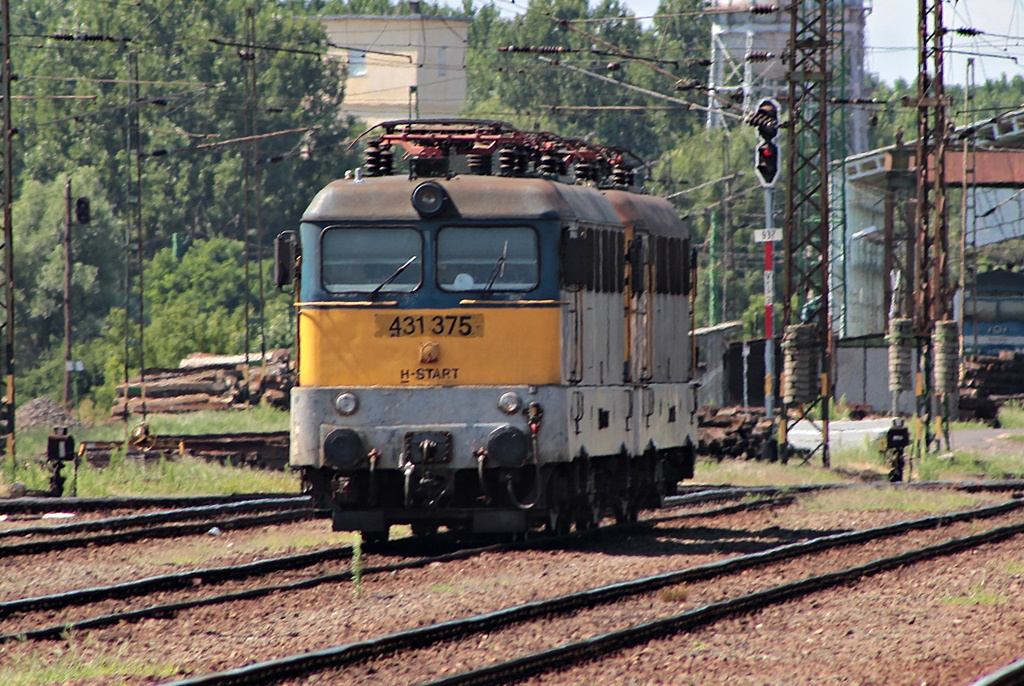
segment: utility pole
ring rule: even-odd
[[[760,142],[755,151],[755,174],[765,191],[764,203],[765,209],[765,229],[755,240],[764,244],[764,270],[763,274],[765,315],[764,320],[765,340],[764,363],[765,368],[764,391],[765,418],[774,422],[774,295],[774,241],[782,239],[781,232],[774,229],[774,188],[779,168],[779,151],[774,139],[778,132],[780,107],[776,100],[768,98],[760,101],[754,113],[749,117],[748,122],[757,129]]]
[[[71,300],[72,268],[71,240],[72,232],[72,209],[71,205],[72,193],[72,181],[69,177],[66,183],[65,208],[64,255],[65,259],[64,270],[64,289],[63,298],[65,347],[64,348],[65,367],[63,397],[63,405],[65,410],[70,411],[72,406],[72,372],[73,366],[72,353]]]
[[[3,92],[0,107],[2,114],[2,183],[3,223],[0,250],[0,268],[2,272],[3,294],[0,300],[0,326],[3,330],[2,353],[0,360],[4,388],[0,405],[0,435],[5,436],[5,447],[13,477],[15,466],[15,436],[14,323],[13,240],[12,222],[13,178],[13,126],[11,110],[11,97],[12,67],[10,47],[11,33],[9,0],[0,0],[0,65],[0,88]]]
[[[125,343],[125,401],[124,410],[125,432],[127,441],[130,392],[130,312],[133,264],[138,287],[138,337],[136,343],[138,350],[140,373],[140,412],[143,423],[147,420],[144,338],[144,249],[145,235],[141,212],[142,197],[141,184],[142,161],[139,102],[138,52],[130,51],[127,55],[129,77],[128,82],[129,94],[127,113],[127,200],[129,215],[126,222],[125,241],[125,304],[126,320]],[[132,260],[133,249],[135,254]]]

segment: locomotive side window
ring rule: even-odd
[[[340,292],[371,293],[378,289],[382,292],[412,292],[418,288],[422,280],[423,264],[421,235],[417,230],[406,228],[351,228],[329,227],[322,233],[322,280],[325,289],[330,292]]]
[[[529,291],[537,287],[539,276],[539,256],[537,235],[533,229],[524,227],[445,227],[438,232],[437,252],[438,286],[445,291]]]

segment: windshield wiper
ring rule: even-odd
[[[417,259],[416,254],[408,259],[405,263],[400,266],[386,279],[372,291],[368,294],[368,299],[372,299],[385,287],[397,279],[399,275]]]
[[[499,276],[504,276],[504,268],[507,258],[508,241],[506,240],[501,254],[496,261],[493,267],[487,283],[485,287],[481,292],[481,296],[489,295],[492,289],[494,284]]]

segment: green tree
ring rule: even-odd
[[[124,314],[124,261],[135,260],[134,193],[128,181],[135,157],[127,152],[130,118],[137,115],[141,158],[141,207],[144,259],[173,246],[216,236],[248,241],[253,261],[259,239],[268,253],[269,236],[294,225],[316,190],[359,162],[346,149],[353,123],[338,115],[343,95],[344,65],[328,58],[324,26],[298,1],[251,3],[244,0],[198,0],[178,7],[39,0],[24,0],[12,14],[12,32],[20,37],[12,48],[18,78],[12,108],[16,127],[14,224],[17,297],[18,371],[30,381],[18,393],[38,393],[50,379],[58,389],[63,331],[62,302],[64,183],[72,176],[75,195],[91,197],[93,221],[74,230],[74,339],[82,343],[100,334],[96,350],[123,350],[125,322],[136,317]],[[247,51],[247,10],[254,9],[255,49]],[[247,153],[258,161],[262,185],[258,204],[254,168],[244,165]],[[240,300],[245,281],[235,278],[221,287]],[[249,73],[256,73],[258,104],[245,86]],[[173,357],[170,351],[153,350],[155,360]],[[258,223],[263,226],[262,236],[245,231]],[[105,340],[116,333],[122,343]],[[224,306],[233,317],[237,308]],[[256,135],[255,143],[240,140]]]
[[[523,129],[547,130],[605,145],[622,145],[646,160],[658,157],[676,138],[703,123],[703,116],[628,88],[561,67],[570,66],[626,84],[677,97],[686,93],[675,89],[689,88],[694,80],[706,81],[706,69],[696,64],[697,52],[689,48],[704,25],[698,14],[659,19],[652,30],[645,30],[619,0],[606,0],[591,9],[584,0],[534,0],[523,15],[507,20],[491,5],[475,11],[469,37],[467,112],[473,117],[506,119]],[[693,0],[666,0],[660,11],[681,16],[700,5]],[[509,45],[573,51],[543,55],[498,50]],[[700,37],[701,56],[707,53],[706,38]]]
[[[268,303],[261,323],[260,316],[259,264],[250,260],[250,286],[246,302],[244,252],[243,242],[225,238],[199,239],[179,259],[171,248],[161,249],[145,266],[145,304],[146,324],[143,331],[146,368],[176,367],[190,353],[198,351],[220,354],[232,354],[244,351],[246,342],[246,307],[249,312],[248,340],[250,352],[258,352],[264,343],[268,350],[292,345],[293,333],[291,326],[291,296],[272,287],[269,261],[263,265],[263,294]],[[101,362],[102,377],[94,379],[105,386],[101,392],[102,400],[112,400],[114,386],[124,378],[125,339],[138,340],[137,312],[126,318],[124,307],[116,307],[109,314],[105,330],[89,349],[90,360]],[[140,363],[138,348],[129,347],[129,368],[132,375],[136,374]]]

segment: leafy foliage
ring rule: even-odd
[[[200,0],[178,7],[75,1],[24,0],[12,15],[18,79],[12,115],[17,126],[14,212],[19,391],[21,398],[59,389],[62,372],[65,185],[70,177],[75,197],[90,197],[92,221],[72,229],[74,356],[88,365],[83,389],[106,380],[124,363],[125,336],[138,320],[138,275],[132,274],[132,291],[125,294],[125,262],[136,263],[135,194],[128,175],[138,149],[141,157],[141,236],[145,263],[146,365],[168,363],[186,349],[208,346],[211,352],[240,352],[245,335],[243,241],[249,244],[251,303],[258,303],[257,242],[292,225],[316,191],[356,161],[345,149],[353,123],[339,116],[345,67],[328,57],[324,27],[297,1],[252,4],[243,0]],[[266,323],[289,311],[283,307],[262,313],[252,306],[250,326],[258,334],[261,313]],[[246,51],[248,12],[252,11],[256,50]],[[289,325],[275,322],[275,345],[284,344]],[[138,144],[129,143],[133,114],[138,119]],[[256,74],[256,90],[245,87],[250,74]],[[174,256],[194,244],[180,264]],[[258,170],[245,162],[258,159]]]
[[[602,144],[625,146],[645,160],[658,157],[681,133],[692,131],[702,123],[704,117],[664,101],[557,65],[571,66],[621,83],[666,93],[695,79],[703,81],[706,69],[697,65],[693,45],[701,45],[700,56],[706,54],[705,21],[697,16],[681,22],[672,18],[661,19],[647,31],[619,0],[605,0],[591,9],[585,0],[534,0],[520,17],[503,19],[492,4],[475,11],[469,35],[467,114],[478,117],[505,119],[527,130],[548,130]],[[699,13],[700,3],[695,0],[665,0],[660,11],[667,14]],[[540,54],[498,50],[510,46],[567,50],[572,52]]]

